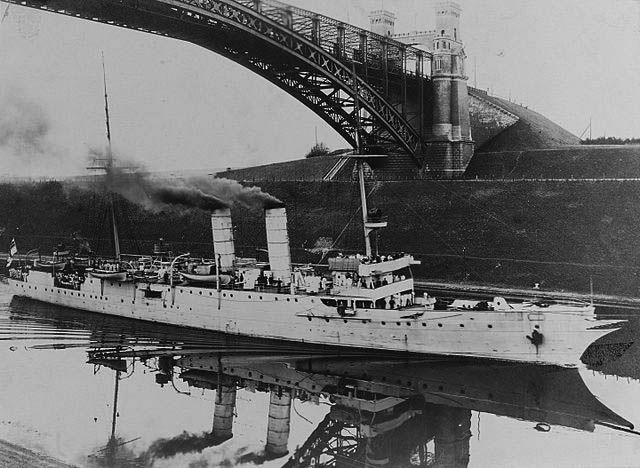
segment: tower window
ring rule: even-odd
[[[441,36],[444,36],[445,34],[445,30],[441,30]]]
[[[457,40],[457,28],[454,28],[454,40]]]

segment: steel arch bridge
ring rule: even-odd
[[[1,0],[5,2],[192,42],[234,61],[273,83],[314,111],[355,148],[359,143],[364,151],[398,151],[412,156],[417,169],[421,164],[424,147],[424,88],[429,79],[431,55],[424,51],[319,14],[271,0]],[[413,96],[419,96],[419,104],[409,109],[407,99],[408,89]]]

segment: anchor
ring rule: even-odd
[[[542,344],[544,339],[544,335],[536,330],[533,330],[533,331],[530,336],[528,334],[526,337],[536,348],[536,354],[538,351],[538,347]]]

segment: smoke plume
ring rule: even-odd
[[[37,100],[31,97],[18,85],[8,85],[0,83],[0,174],[17,177],[46,177],[67,176],[71,174],[76,174],[81,170],[80,162],[70,149],[62,146],[56,138],[56,130],[50,118],[43,105]]]
[[[20,156],[31,157],[43,154],[47,146],[46,138],[50,128],[49,121],[44,110],[37,102],[30,100],[14,88],[6,90],[0,94],[0,106],[2,110],[0,114],[0,148]]]
[[[131,202],[138,204],[151,211],[157,212],[170,207],[181,206],[188,208],[196,208],[209,211],[232,206],[238,204],[247,208],[262,208],[276,205],[281,206],[282,202],[276,198],[264,192],[258,187],[245,187],[233,180],[218,178],[205,178],[171,179],[154,176],[147,172],[138,168],[132,171],[124,169],[121,162],[120,165],[107,168],[106,182],[107,190],[119,194]]]
[[[151,459],[160,458],[169,458],[181,453],[200,452],[209,447],[215,446],[223,441],[216,439],[211,433],[191,434],[185,431],[181,434],[170,439],[160,439],[153,442],[147,451],[145,456]]]

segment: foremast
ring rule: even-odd
[[[105,62],[104,61],[104,54],[102,54],[103,82],[104,93],[105,111],[106,134],[107,140],[107,149],[105,158],[95,158],[93,165],[86,169],[100,170],[104,170],[106,179],[107,189],[108,214],[111,227],[115,258],[119,262],[121,258],[121,253],[118,224],[115,207],[115,195],[110,188],[114,174],[114,161],[112,147],[110,123],[108,99]]]
[[[105,106],[106,133],[108,142],[106,164],[107,178],[113,177],[113,157],[110,124],[107,87],[106,76],[106,70],[104,60],[104,54],[102,54],[103,79]],[[118,226],[115,211],[115,196],[113,191],[109,190],[108,198],[109,202],[109,206],[112,228],[115,258],[119,262],[121,257]]]

